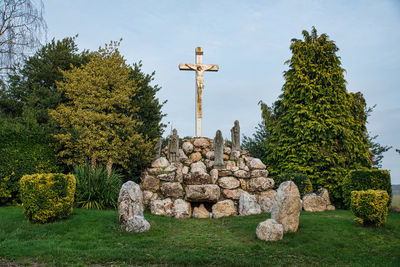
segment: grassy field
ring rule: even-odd
[[[36,263],[61,266],[114,265],[193,265],[242,266],[247,265],[266,266],[287,265],[308,266],[312,264],[342,266],[400,266],[400,213],[390,213],[386,225],[381,228],[365,228],[355,224],[351,212],[342,210],[319,213],[302,213],[298,232],[286,234],[282,241],[269,243],[256,239],[255,232],[257,224],[270,216],[265,214],[243,217],[231,217],[219,219],[195,219],[179,220],[145,214],[152,227],[148,233],[132,234],[123,231],[118,224],[116,211],[103,211],[75,209],[69,220],[43,225],[35,225],[24,220],[21,207],[0,207],[0,258],[25,264]]]
[[[393,195],[392,204],[393,206],[397,206],[400,207],[400,194],[395,194],[397,195]]]

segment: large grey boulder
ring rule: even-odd
[[[241,194],[246,193],[247,193],[247,192],[241,189],[234,189],[232,190],[228,189],[224,189],[223,192],[224,197],[230,199],[237,200],[239,199]]]
[[[154,168],[165,168],[169,166],[169,162],[165,157],[161,157],[152,162],[151,167]]]
[[[151,203],[151,213],[155,215],[157,215],[171,217],[173,216],[173,203],[170,198],[166,198],[168,199],[160,200],[153,200]]]
[[[131,232],[138,233],[147,231],[150,229],[150,225],[148,221],[141,215],[136,215],[129,218],[126,224],[125,230],[129,232]]]
[[[180,149],[179,148],[178,153],[179,162],[185,162],[188,158],[182,149]]]
[[[257,226],[256,231],[257,238],[261,240],[268,241],[277,241],[282,239],[283,237],[283,226],[275,221],[274,219],[269,219],[267,220],[262,222]]]
[[[263,177],[259,177],[257,178],[251,178],[247,183],[247,190],[252,192],[261,191],[265,191],[274,187],[274,180],[270,178]]]
[[[260,159],[256,158],[252,158],[248,163],[248,165],[251,170],[258,169],[266,169],[266,165],[262,163],[262,161]]]
[[[187,174],[183,176],[183,182],[187,185],[191,185],[208,184],[210,181],[210,175],[207,173],[203,171],[195,171],[197,172],[192,172]]]
[[[212,206],[212,212],[213,218],[218,218],[235,215],[237,214],[237,211],[233,201],[231,200],[225,200],[217,203]]]
[[[184,142],[182,145],[182,148],[185,154],[189,154],[192,153],[193,149],[194,148],[192,143],[188,142]]]
[[[261,208],[262,212],[271,212],[275,200],[276,192],[275,190],[269,190],[264,192],[263,192],[259,195],[258,200],[258,202]]]
[[[181,184],[178,182],[166,182],[168,183],[164,183],[161,187],[161,190],[162,194],[166,197],[171,197],[178,198],[183,196],[184,194],[183,188]]]
[[[274,203],[271,214],[271,218],[276,220],[276,222],[282,224],[284,233],[289,232],[296,232],[298,228],[301,208],[300,194],[298,189],[296,185],[291,181],[282,182],[277,191]]]
[[[193,212],[192,217],[195,218],[210,218],[210,212],[205,208],[204,204],[200,204],[200,206],[193,209]]]
[[[227,177],[221,177],[218,181],[219,186],[225,189],[234,189],[239,187],[240,185],[240,181],[233,177],[229,177],[229,176]]]
[[[160,189],[159,183],[160,185],[160,180],[153,176],[145,174],[142,178],[142,182],[141,184],[143,189],[145,190],[149,190],[153,192],[155,192]]]
[[[268,177],[269,171],[265,169],[266,170],[262,169],[254,169],[256,170],[252,170],[250,175],[252,178],[261,177]]]
[[[191,205],[190,203],[185,201],[182,199],[176,199],[173,204],[173,215],[174,217],[179,219],[190,218],[191,216]]]
[[[302,205],[303,203],[303,208],[305,211],[314,212],[321,212],[326,210],[327,206],[326,200],[322,197],[314,193],[308,193],[310,194],[306,194],[303,198]]]
[[[248,172],[244,170],[237,170],[239,171],[235,171],[233,175],[238,178],[249,178],[250,176],[249,172]]]
[[[190,172],[192,173],[199,172],[204,172],[205,174],[206,170],[206,166],[202,161],[198,161],[196,162],[191,164],[190,168]]]
[[[217,185],[212,184],[208,184],[206,185],[187,185],[186,190],[186,199],[187,201],[198,202],[217,202],[220,196],[220,187]]]
[[[245,194],[241,194],[239,200],[239,214],[240,216],[244,216],[256,214],[260,214],[262,212],[261,209],[260,205],[257,202],[257,200],[255,196],[247,193],[243,193]]]
[[[149,207],[151,203],[152,200],[158,199],[158,195],[157,194],[150,191],[145,191],[147,190],[143,191],[143,202],[144,206]]]
[[[320,188],[316,193],[316,194],[324,199],[326,203],[326,205],[331,205],[331,203],[328,190],[324,188]]]
[[[143,215],[143,209],[144,211],[143,202],[143,195],[139,185],[132,181],[128,181],[122,185],[119,195],[118,200],[118,204],[119,222],[125,226],[130,217],[137,215]]]

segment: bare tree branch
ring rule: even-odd
[[[15,68],[16,63],[22,60],[24,56],[40,45],[42,39],[46,34],[47,26],[43,16],[43,12],[44,8],[42,0],[0,0],[0,75],[4,75]]]

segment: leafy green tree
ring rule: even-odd
[[[348,170],[364,167],[371,167],[371,157],[365,124],[366,124],[366,116],[363,112],[366,102],[360,93],[353,94],[347,92],[340,59],[336,54],[338,49],[334,42],[330,40],[326,34],[318,35],[314,27],[311,32],[303,31],[304,40],[292,39],[291,45],[292,57],[286,62],[290,68],[284,73],[285,83],[282,88],[283,92],[271,108],[262,102],[262,115],[265,121],[266,129],[270,134],[265,142],[266,153],[263,159],[267,162],[272,175],[285,172],[302,173],[308,175],[315,189],[326,186],[335,203],[340,206],[342,202],[342,195],[341,184]]]
[[[44,46],[39,50],[33,56],[26,59],[21,69],[15,74],[9,76],[9,84],[7,92],[0,98],[0,103],[4,112],[12,116],[32,116],[37,122],[43,126],[47,126],[49,123],[48,109],[55,109],[59,103],[63,102],[63,96],[56,86],[56,82],[63,80],[62,71],[68,70],[75,66],[79,66],[86,64],[89,60],[90,55],[88,51],[78,52],[78,48],[75,42],[76,36],[74,37],[68,37],[61,40],[53,40]]]
[[[58,155],[69,166],[83,165],[96,160],[111,169],[113,162],[127,169],[130,158],[137,156],[147,158],[151,157],[152,148],[151,143],[137,130],[143,123],[135,119],[138,108],[132,107],[131,102],[137,92],[138,88],[130,76],[131,69],[120,54],[117,48],[119,43],[113,42],[93,53],[87,65],[75,67],[68,71],[62,71],[64,80],[56,83],[58,88],[65,94],[66,102],[62,103],[55,109],[50,111],[50,115],[59,125],[62,131],[54,136],[62,146]]]

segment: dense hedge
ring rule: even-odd
[[[40,126],[24,121],[13,121],[0,119],[0,171],[0,205],[9,204],[14,204],[20,202],[18,182],[23,175],[38,173],[50,173],[62,171],[57,164],[54,151],[49,145],[45,134],[40,130]]]
[[[284,173],[273,177],[275,184],[274,189],[277,189],[282,182],[289,181],[293,181],[297,186],[302,198],[305,194],[313,192],[313,187],[311,182],[307,175],[299,173]]]
[[[23,211],[25,215],[31,222],[44,223],[66,218],[71,214],[74,201],[74,196],[76,184],[75,178],[72,174],[67,175],[59,173],[42,174],[24,175],[19,182],[20,186],[21,198],[23,206]]]
[[[372,225],[379,226],[383,224],[386,220],[388,212],[388,207],[389,197],[388,193],[384,190],[369,190],[365,191],[355,191],[351,192],[351,209],[353,213],[356,217],[356,221],[362,224],[367,225]]]
[[[389,200],[388,205],[391,205],[392,191],[390,175],[389,171],[386,170],[370,169],[351,170],[345,178],[343,184],[343,196],[344,202],[347,207],[351,207],[350,206],[351,191],[356,191],[372,189],[377,190],[385,190],[389,196]]]

